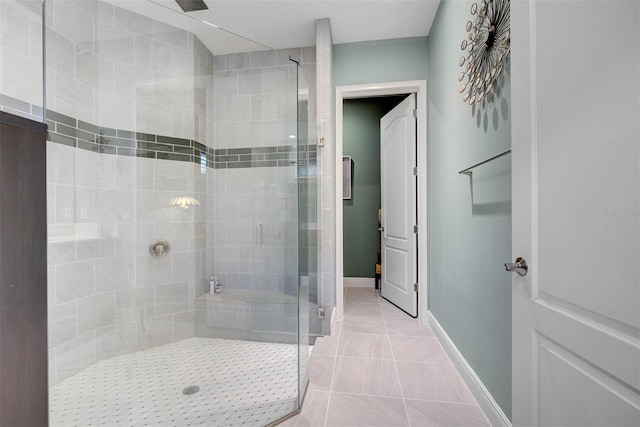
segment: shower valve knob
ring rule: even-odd
[[[153,258],[162,258],[166,256],[170,251],[170,247],[169,243],[165,240],[156,240],[150,244],[149,248],[149,252]]]

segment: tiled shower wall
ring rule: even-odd
[[[101,1],[83,1],[53,0],[47,2],[47,56],[47,108],[100,126],[196,140],[195,125],[194,80],[195,76],[194,51],[201,53],[202,49],[196,49],[196,37],[190,33]],[[209,68],[213,65],[210,59]]]
[[[195,328],[208,323],[204,312],[194,310],[194,299],[206,291],[209,274],[218,274],[226,287],[294,291],[296,284],[296,222],[295,153],[290,135],[296,134],[295,74],[288,55],[299,58],[308,83],[309,122],[315,121],[315,47],[247,53],[215,57],[191,34],[102,2],[53,0],[47,2],[47,115],[51,141],[48,145],[50,380],[51,386],[102,359],[198,335],[215,336],[214,330]],[[36,119],[42,115],[41,67],[40,0],[1,1],[2,43],[0,50],[0,109]],[[258,313],[248,325],[253,335],[295,331],[295,313],[287,310],[285,318],[275,313]],[[160,261],[149,256],[147,247],[156,237],[169,240],[172,252]],[[170,199],[187,195],[199,200],[201,206],[186,210],[170,207]],[[305,166],[315,174],[315,140],[307,142]],[[255,247],[255,221],[263,223],[263,247]],[[217,318],[227,317],[222,309]]]
[[[42,2],[30,0],[23,1],[11,0],[2,0],[0,4],[0,110],[38,121],[42,121],[43,114],[42,41]]]
[[[296,109],[297,95],[296,66],[289,60],[290,56],[300,61],[302,72],[308,84],[307,101],[301,108],[308,108],[309,123],[315,123],[315,47],[214,56],[214,95],[215,151],[226,150],[227,165],[217,162],[212,176],[214,193],[210,200],[214,207],[210,213],[215,228],[209,245],[216,247],[211,269],[226,288],[264,290],[297,295],[298,281],[298,236],[297,232],[298,210],[296,156],[297,113]],[[255,313],[247,321],[244,315],[233,313],[234,307],[230,304],[227,309],[219,305],[209,331],[213,336],[229,338],[256,337],[256,333],[273,340],[287,341],[277,334],[295,334],[298,326],[297,308],[283,312],[281,307]],[[305,134],[300,136],[305,159],[297,165],[305,169],[305,173],[316,174],[316,140],[308,141]],[[262,229],[261,244],[258,236]],[[315,214],[315,208],[308,211]]]
[[[206,138],[213,130],[213,56],[192,34],[99,1],[49,1],[47,11],[47,115],[51,141],[48,152],[50,362],[52,385],[103,359],[195,336],[194,298],[205,291],[207,180]],[[156,239],[167,239],[172,250],[164,259],[151,258],[147,246]],[[194,197],[201,205],[185,210],[170,205],[172,199],[182,196]],[[205,150],[204,165],[197,164],[201,150]]]
[[[49,143],[48,174],[50,228],[49,259],[49,328],[50,362],[53,385],[100,360],[194,336],[194,321],[193,300],[202,292],[204,272],[206,194],[183,189],[203,187],[200,166],[193,163],[109,155],[77,149],[56,143]],[[148,244],[156,238],[162,238],[171,242],[171,252],[164,259],[153,259],[148,252]],[[169,201],[176,196],[189,194],[202,202],[201,208],[185,210],[170,206]]]
[[[324,139],[324,147],[319,149],[318,157],[321,173],[320,197],[318,201],[320,222],[319,251],[319,272],[320,288],[319,300],[329,315],[336,305],[336,301],[339,296],[335,294],[336,270],[336,262],[343,260],[336,260],[335,216],[335,166],[336,150],[334,138],[335,132],[335,95],[333,87],[332,70],[333,43],[330,18],[316,19],[317,69],[318,88],[317,109]],[[331,316],[327,315],[323,323],[323,333],[330,334]]]
[[[292,56],[301,62],[303,72],[311,88],[308,98],[314,98],[308,115],[315,116],[315,46],[293,49],[214,56],[214,81],[215,149],[227,149],[228,157],[264,155],[267,160],[278,161],[278,168],[251,167],[250,162],[244,165],[232,164],[214,170],[215,199],[213,215],[214,223],[215,263],[211,268],[228,288],[263,289],[292,292],[297,286],[296,268],[297,258],[297,212],[295,147],[296,143],[296,67],[288,58]],[[263,245],[257,246],[258,224],[262,224]],[[315,144],[311,144],[310,158],[315,165]]]

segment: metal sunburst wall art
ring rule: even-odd
[[[463,96],[463,101],[472,105],[483,100],[492,90],[496,81],[501,75],[507,58],[510,52],[510,0],[487,0],[480,3],[472,3],[470,14],[475,17],[475,21],[468,21],[466,25],[467,37],[462,41],[461,48],[464,54],[459,61],[459,65],[464,68],[458,77],[459,82],[464,82],[459,86],[459,91]]]

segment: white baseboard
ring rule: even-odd
[[[428,323],[437,338],[450,358],[487,417],[492,426],[511,427],[511,422],[493,398],[480,379],[468,363],[439,323],[430,311],[428,313]]]
[[[343,286],[346,287],[369,288],[375,288],[375,278],[371,278],[349,277],[343,277]]]

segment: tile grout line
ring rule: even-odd
[[[333,394],[344,395],[350,395],[366,397],[376,397],[388,399],[395,399],[407,401],[423,402],[440,403],[453,405],[457,405],[471,407],[479,407],[478,403],[470,403],[458,402],[442,400],[426,399],[410,398],[404,398],[396,396],[383,395],[379,394],[373,394],[353,392],[334,391]]]
[[[407,406],[405,399],[404,392],[400,378],[395,355],[393,349],[385,316],[382,307],[381,297],[382,296],[378,295],[378,302],[380,309],[382,318],[385,328],[387,339],[390,349],[396,375],[400,389],[401,396],[406,418],[409,426],[411,426],[411,422],[409,416]],[[376,295],[378,292],[376,289]]]
[[[479,409],[479,404],[475,403],[471,403],[457,402],[441,400],[425,399],[409,398],[411,399],[404,399],[407,400],[419,402],[426,402],[441,403],[451,405],[456,405],[472,407],[478,407]]]
[[[451,362],[432,362],[418,361],[412,360],[398,359],[397,361],[401,362],[412,363],[423,365],[443,365],[448,366],[454,364]],[[385,361],[394,360],[393,358],[384,358],[372,356],[368,357],[357,356],[341,355],[336,356],[347,359],[377,360]],[[361,333],[360,335],[373,335],[384,336],[379,334],[369,334]],[[328,356],[319,355],[319,357],[326,357]],[[394,336],[396,337],[401,337],[403,336]],[[408,338],[414,338],[413,336]],[[421,400],[420,398],[415,400]],[[395,335],[391,335],[389,336],[393,336]]]
[[[332,393],[340,395],[348,395],[366,397],[374,397],[387,399],[391,399],[404,400],[403,397],[378,394],[372,394],[359,392],[355,392],[347,391],[349,392],[339,391],[335,391]],[[408,399],[411,400],[416,400],[414,399]]]

